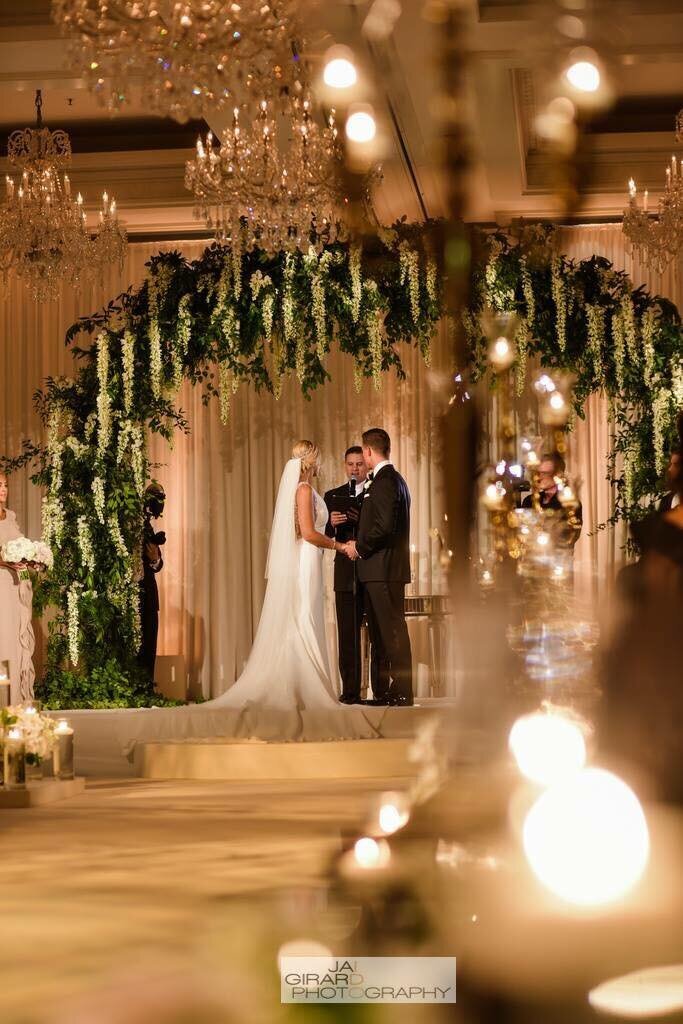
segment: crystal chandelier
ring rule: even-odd
[[[258,86],[263,91],[264,83],[285,84],[297,70],[290,43],[294,37],[294,18],[301,10],[301,0],[241,0],[227,4],[224,0],[65,0],[52,0],[53,19],[72,40],[71,58],[90,87],[110,109],[117,110],[130,100],[132,82],[139,81],[145,103],[161,114],[167,114],[182,122],[234,101],[235,92],[242,93],[246,87]]]
[[[122,266],[127,244],[126,233],[118,222],[115,201],[104,192],[97,233],[92,236],[88,228],[81,193],[73,200],[69,177],[59,171],[71,162],[71,145],[67,133],[62,130],[52,131],[43,124],[41,89],[36,94],[36,127],[17,130],[10,135],[8,142],[8,162],[20,172],[18,183],[8,174],[6,178],[6,199],[0,208],[0,267],[6,274],[11,271],[27,283],[37,300],[55,296],[62,280],[77,281],[116,260]]]
[[[629,207],[624,213],[623,231],[640,260],[662,273],[670,262],[680,251],[683,245],[683,160],[678,161],[672,154],[670,166],[666,168],[665,188],[660,201],[657,220],[651,217],[648,210],[648,193],[646,189],[640,201],[634,178],[629,179]],[[676,142],[683,145],[683,109],[676,118]]]
[[[310,95],[299,82],[298,88],[284,91],[278,101],[262,99],[249,123],[243,125],[238,107],[234,107],[232,123],[222,134],[219,146],[210,131],[205,141],[199,138],[195,158],[186,164],[185,186],[193,192],[196,200],[195,215],[204,219],[220,241],[234,241],[237,236],[247,249],[257,246],[269,252],[303,250],[345,237],[341,212],[341,149],[333,110],[323,126],[315,121]]]

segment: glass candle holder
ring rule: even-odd
[[[66,719],[59,719],[55,732],[55,744],[53,752],[55,777],[61,780],[74,779],[74,732]]]
[[[8,707],[12,701],[10,696],[11,688],[9,674],[9,661],[0,661],[0,709]]]
[[[3,761],[4,784],[7,789],[21,789],[25,788],[26,779],[25,774],[25,748],[23,734],[20,729],[13,727],[7,730],[4,740]]]

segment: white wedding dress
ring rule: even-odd
[[[330,675],[324,620],[323,550],[296,536],[296,497],[300,485],[301,459],[290,459],[286,465],[281,478],[271,534],[266,573],[267,587],[258,628],[250,656],[240,677],[224,694],[199,706],[204,709],[245,707],[249,705],[278,710],[341,709]],[[323,533],[328,520],[328,512],[323,498],[313,489],[315,530]]]

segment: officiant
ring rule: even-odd
[[[337,553],[334,564],[334,587],[338,635],[339,667],[342,683],[341,702],[347,704],[360,703],[361,673],[361,626],[364,608],[363,589],[357,578],[356,564],[343,553]],[[342,544],[355,539],[367,470],[361,446],[352,446],[347,449],[344,458],[344,468],[347,480],[343,485],[325,492],[324,499],[331,515],[325,532]]]

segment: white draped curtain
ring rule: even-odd
[[[321,489],[342,482],[342,453],[368,425],[383,425],[394,438],[393,459],[406,476],[413,495],[412,541],[416,548],[423,591],[439,585],[431,570],[429,528],[441,522],[441,500],[436,453],[436,422],[443,397],[431,386],[445,356],[437,341],[434,371],[428,371],[415,349],[404,348],[407,382],[388,374],[379,394],[368,383],[356,395],[351,360],[333,351],[328,361],[331,380],[306,402],[294,381],[286,386],[279,401],[245,387],[235,396],[229,425],[221,426],[216,401],[204,407],[199,390],[185,385],[178,399],[192,427],[189,436],[178,436],[172,449],[160,438],[152,437],[151,460],[158,464],[151,472],[167,489],[165,568],[160,578],[161,602],[160,654],[184,655],[192,688],[209,696],[222,692],[239,673],[249,652],[262,601],[267,541],[279,474],[294,441],[304,436],[314,439],[324,451]],[[91,313],[120,292],[144,279],[144,263],[157,251],[180,248],[189,259],[200,255],[205,242],[132,243],[122,273],[112,269],[100,285],[86,287],[78,294],[66,285],[55,303],[38,305],[14,282],[0,299],[0,361],[1,375],[0,453],[16,454],[24,437],[41,437],[31,396],[48,375],[71,375],[74,361],[62,342],[66,329],[78,316]],[[610,578],[621,557],[622,534],[592,531],[610,515],[612,496],[604,478],[609,435],[605,400],[595,395],[588,401],[586,421],[577,424],[572,447],[572,470],[582,476],[586,526],[576,556],[590,568],[589,589]],[[626,255],[620,225],[561,228],[561,249],[579,259],[598,252],[632,274],[635,284],[643,283],[675,301],[679,296],[679,278],[675,268],[662,278],[648,275]],[[10,502],[26,535],[39,537],[41,496],[24,471],[12,478]],[[426,661],[419,636],[415,636],[418,661]]]

